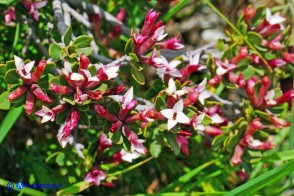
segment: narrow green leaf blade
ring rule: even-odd
[[[11,128],[17,120],[18,118],[21,114],[23,110],[22,107],[18,107],[20,108],[15,108],[11,109],[5,117],[3,121],[1,122],[0,127],[0,144],[1,144],[3,140],[6,136],[8,132],[9,132]]]
[[[294,160],[279,166],[259,176],[240,186],[234,189],[227,194],[226,193],[227,196],[244,195],[251,195],[255,192],[265,187],[270,185],[277,180],[278,180],[284,177],[294,171]]]
[[[68,26],[68,27],[64,35],[64,36],[63,40],[66,46],[68,46],[71,40],[72,33],[72,29],[71,26]]]

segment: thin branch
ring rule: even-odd
[[[96,5],[84,1],[78,0],[66,0],[66,2],[70,5],[75,8],[79,8],[80,10],[85,11],[90,14],[98,14],[111,25],[114,26],[121,26],[122,28],[122,34],[123,34],[128,37],[130,36],[130,34],[131,30],[120,21],[115,18],[117,17],[115,17],[108,12],[102,9]]]
[[[52,6],[53,6],[54,15],[54,19],[55,19],[57,23],[57,27],[61,35],[63,35],[67,29],[67,26],[64,21],[64,17],[63,15],[62,8],[61,4],[62,5],[60,0],[53,0]]]

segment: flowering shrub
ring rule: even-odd
[[[228,190],[230,195],[250,194],[261,189],[268,184],[257,186],[264,179],[280,179],[290,173],[294,166],[293,161],[274,168],[276,161],[292,160],[293,156],[287,156],[292,150],[280,152],[280,159],[272,156],[282,148],[288,136],[291,146],[293,142],[293,119],[291,126],[290,119],[294,94],[293,81],[294,47],[290,29],[286,22],[286,18],[270,8],[246,6],[236,24],[233,24],[209,2],[205,1],[231,28],[226,32],[227,38],[218,40],[213,46],[215,51],[203,49],[194,50],[186,48],[180,36],[171,37],[166,31],[165,18],[186,4],[185,2],[157,1],[175,6],[161,18],[159,12],[151,8],[152,2],[144,2],[146,15],[140,21],[144,24],[131,30],[123,24],[126,18],[140,18],[138,13],[134,16],[124,8],[117,10],[116,17],[92,3],[79,1],[32,1],[24,0],[19,4],[12,1],[4,2],[3,20],[8,27],[19,29],[26,22],[31,30],[31,37],[36,43],[38,57],[14,54],[13,61],[1,56],[0,75],[1,82],[0,110],[14,111],[16,121],[24,106],[26,118],[33,122],[49,126],[58,139],[49,142],[58,143],[65,150],[48,151],[46,161],[50,165],[56,158],[56,164],[62,168],[60,175],[69,175],[68,179],[62,181],[70,187],[59,190],[57,194],[74,194],[83,191],[93,185],[107,187],[105,190],[120,184],[128,185],[133,182],[129,179],[122,184],[120,175],[141,167],[148,162],[153,162],[146,171],[155,173],[151,167],[158,167],[157,171],[166,177],[166,166],[171,172],[177,160],[186,173],[177,180],[165,179],[163,185],[155,191],[170,192],[186,192],[195,191],[224,194]],[[33,25],[47,24],[47,44],[39,41]],[[3,139],[14,122],[5,129],[6,124],[10,117],[8,113],[2,123]],[[197,174],[201,176],[198,184],[189,183]],[[32,175],[30,183],[43,179]],[[270,171],[252,180],[261,171]],[[91,193],[107,193],[93,188]],[[110,1],[115,5],[123,7],[121,2]],[[238,184],[248,181],[252,184],[247,183],[235,189]],[[155,186],[159,183],[157,178],[150,186]],[[54,12],[54,22],[48,11]],[[33,190],[27,189],[27,194],[34,194]],[[186,159],[193,163],[180,162]],[[170,175],[178,175],[174,170]],[[124,43],[117,43],[120,38]],[[106,3],[110,10],[112,5]],[[10,179],[16,181],[27,179]],[[287,181],[292,184],[291,178]]]

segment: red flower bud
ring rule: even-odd
[[[60,86],[52,83],[50,86],[50,90],[58,94],[62,94],[62,95],[66,94],[70,94],[74,92],[75,91],[71,88],[67,86]]]
[[[122,91],[123,93],[124,87],[122,84],[121,86],[119,86],[107,89],[103,95],[107,96],[112,95],[116,95],[121,93]]]
[[[45,94],[37,84],[32,84],[30,88],[30,89],[32,92],[36,97],[38,99],[42,101],[47,103],[51,103],[52,101],[50,97]]]
[[[234,154],[233,155],[230,161],[232,163],[230,164],[236,165],[241,163],[242,161],[242,159],[241,158],[244,152],[244,147],[242,147],[242,146],[238,144],[235,148]]]
[[[82,55],[81,53],[80,60],[79,69],[88,69],[88,65],[90,64],[90,61],[88,57],[83,53]]]
[[[117,122],[118,120],[118,119],[115,115],[111,113],[107,110],[104,107],[104,106],[97,104],[95,104],[94,107],[96,113],[100,116],[111,122]]]
[[[32,113],[34,106],[35,97],[34,96],[29,90],[26,95],[26,99],[25,108],[26,113],[29,115]]]
[[[27,93],[28,87],[23,85],[21,86],[20,86],[15,90],[11,92],[8,96],[8,100],[12,101],[17,98],[24,94],[26,91]]]
[[[32,82],[34,83],[38,82],[44,71],[46,67],[46,60],[41,60],[37,66],[35,70],[32,74]]]

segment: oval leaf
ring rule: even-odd
[[[84,48],[89,46],[91,41],[93,40],[93,38],[89,36],[85,35],[83,35],[78,37],[73,41],[72,45],[76,46],[78,48]]]
[[[52,43],[49,48],[49,55],[55,60],[59,60],[62,54],[62,49],[58,44],[54,43]]]
[[[141,85],[144,85],[145,83],[145,79],[143,74],[141,74],[143,73],[139,71],[133,66],[132,65],[131,72],[132,76],[136,81],[137,82]]]

